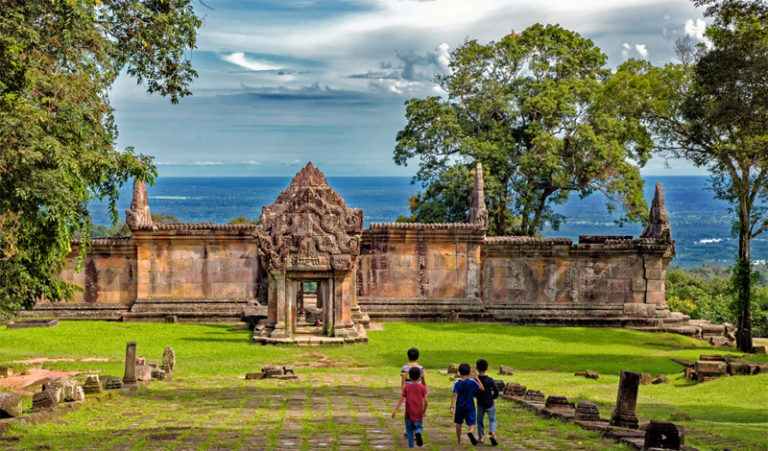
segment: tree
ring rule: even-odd
[[[712,0],[695,0],[696,6],[707,6],[705,15],[713,21],[705,33],[710,43],[699,45],[695,53],[684,49],[682,63],[656,67],[644,62],[630,61],[619,68],[614,89],[615,99],[625,105],[625,114],[641,116],[657,139],[658,147],[708,170],[712,178],[712,187],[716,196],[731,203],[735,214],[734,234],[738,236],[738,249],[733,278],[738,313],[737,324],[737,340],[740,351],[750,352],[752,347],[752,263],[750,255],[750,242],[768,228],[768,85],[765,77],[768,72],[768,6],[762,1],[727,0],[719,2]]]
[[[452,52],[449,75],[437,77],[437,83],[448,93],[447,98],[431,97],[406,101],[407,126],[398,133],[394,159],[397,164],[406,166],[413,157],[419,159],[419,169],[413,182],[421,182],[425,190],[412,200],[413,218],[426,223],[466,219],[469,196],[458,198],[452,195],[471,191],[470,171],[478,161],[483,163],[490,234],[536,235],[548,222],[556,230],[563,219],[553,211],[553,205],[565,202],[572,192],[585,196],[597,191],[610,198],[609,210],[623,205],[622,219],[641,220],[647,212],[638,166],[646,162],[653,144],[651,138],[634,118],[618,118],[606,106],[604,87],[611,74],[606,65],[606,57],[592,42],[558,26],[536,24],[518,35],[514,33],[486,45],[470,40]]]
[[[85,238],[80,255],[86,252],[91,222],[85,205],[93,198],[108,199],[113,222],[117,224],[116,202],[120,185],[135,176],[151,182],[156,173],[150,157],[135,154],[131,148],[119,152],[115,146],[117,132],[108,97],[110,87],[122,70],[134,77],[151,92],[157,92],[175,102],[189,94],[188,85],[196,75],[185,53],[195,46],[196,30],[201,24],[188,0],[6,0],[0,2],[0,314],[10,315],[22,308],[31,308],[38,299],[61,300],[73,295],[74,287],[56,278],[71,251],[70,240],[76,234]]]

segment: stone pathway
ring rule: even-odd
[[[41,425],[13,432],[24,436],[20,442],[0,443],[1,449],[95,449],[128,450],[140,449],[219,450],[243,449],[300,450],[371,450],[407,448],[401,411],[396,420],[390,417],[400,388],[388,386],[392,381],[324,374],[322,379],[291,381],[250,381],[215,378],[191,378],[165,383],[157,382],[135,393],[82,409],[47,425]],[[498,406],[500,449],[513,450],[544,449],[622,449],[617,444],[599,439],[596,434],[556,420],[544,420],[510,402],[501,401]],[[447,381],[435,381],[442,386],[430,388],[430,403],[425,422],[425,449],[437,450],[472,449],[465,436],[465,446],[457,446],[453,423],[449,413],[450,393]],[[334,381],[348,381],[339,386]]]

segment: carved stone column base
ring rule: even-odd
[[[611,414],[610,425],[615,426],[633,429],[637,429],[639,425],[638,419],[634,413],[619,412],[615,411]]]

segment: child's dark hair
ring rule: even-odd
[[[470,365],[466,363],[461,363],[463,364],[460,364],[458,369],[459,375],[464,376],[469,375],[470,373]]]
[[[483,372],[487,371],[489,366],[488,362],[484,359],[481,358],[476,361],[476,365],[478,373],[479,372]]]
[[[407,352],[408,359],[413,362],[413,361],[417,361],[419,357],[419,351],[416,347],[411,347]]]
[[[412,381],[418,381],[421,376],[421,370],[420,368],[416,366],[412,366],[409,370],[409,376]]]

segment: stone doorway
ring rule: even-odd
[[[321,277],[308,275],[304,276],[297,276],[291,275],[287,283],[295,286],[290,289],[292,311],[291,328],[296,334],[316,334],[331,335],[332,330],[333,292],[333,279],[329,276]]]

